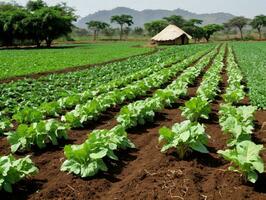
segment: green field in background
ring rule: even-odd
[[[144,48],[138,47],[145,45],[145,42],[103,42],[101,43],[90,44],[86,44],[64,45],[59,47],[48,49],[20,49],[4,50],[0,50],[0,79],[6,78],[19,75],[25,75],[35,73],[48,71],[53,70],[57,70],[66,68],[76,66],[99,63],[109,61],[115,59],[128,57],[134,55],[141,54],[152,50],[149,48]]]

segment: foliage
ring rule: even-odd
[[[134,24],[133,19],[133,17],[129,15],[121,14],[123,15],[116,15],[111,17],[111,23],[115,23],[114,22],[120,25],[120,40],[122,40],[123,36],[123,27],[126,23],[127,26],[132,26],[130,25]]]
[[[208,118],[208,116],[211,111],[211,109],[209,103],[206,99],[204,99],[201,97],[194,97],[187,101],[185,102],[185,106],[180,109],[184,112],[182,112],[182,116],[186,117],[189,120],[193,122],[195,122],[199,120],[199,118],[209,119]]]
[[[259,38],[262,39],[262,28],[266,26],[266,16],[264,15],[257,15],[259,16],[255,16],[255,17],[251,22],[250,24],[255,30],[256,28],[259,34]]]
[[[223,30],[223,26],[216,24],[209,24],[203,27],[204,32],[204,36],[207,41],[208,42],[211,36],[212,35],[216,32],[221,31],[219,30]]]
[[[124,58],[148,52],[152,50],[152,49],[144,47],[142,48],[137,48],[134,46],[141,46],[145,43],[141,42],[121,42],[111,43],[107,43],[91,44],[86,44],[64,45],[57,48],[47,49],[8,50],[1,50],[0,55],[1,64],[0,67],[1,74],[0,75],[0,79],[5,78],[16,76],[49,71],[57,70],[74,67],[75,66],[82,66],[106,62],[117,59]]]
[[[99,31],[101,31],[105,29],[109,28],[110,25],[107,23],[99,21],[91,21],[86,23],[89,29],[92,29],[94,32],[94,39],[95,41],[99,33]]]
[[[241,83],[243,79],[242,73],[240,69],[239,69],[234,57],[233,53],[232,48],[229,48],[228,50],[227,61],[227,70],[228,78],[227,83],[228,81],[228,87],[226,88],[226,92],[223,96],[224,101],[227,103],[231,103],[231,104],[235,103],[239,103],[245,96],[244,87]]]
[[[254,143],[250,141],[243,141],[239,143],[232,149],[224,150],[226,151],[219,150],[218,153],[224,157],[224,158],[232,163],[232,167],[231,165],[228,169],[242,174],[245,178],[245,180],[247,180],[253,183],[257,181],[258,177],[257,173],[263,173],[264,171],[264,163],[260,156],[259,155],[260,151],[263,149],[263,145],[257,145]]]
[[[74,145],[70,146],[70,145],[65,146],[64,151],[67,160],[65,160],[61,167],[61,171],[68,171],[69,173],[73,173],[79,176],[84,177],[88,177],[96,175],[100,171],[107,171],[107,167],[103,159],[103,158],[107,157],[114,160],[118,160],[118,158],[115,154],[115,151],[120,150],[118,149],[134,148],[134,144],[127,138],[127,134],[122,126],[119,125],[110,130],[96,130],[89,134],[88,138],[83,144],[79,145]]]
[[[228,142],[228,146],[233,146],[240,142],[244,140],[250,139],[250,136],[254,128],[253,122],[254,118],[254,112],[256,111],[256,107],[252,106],[245,106],[235,107],[229,104],[223,104],[225,105],[221,105],[219,112],[219,123],[221,126],[223,131],[224,131],[231,134],[231,138]]]
[[[35,175],[38,171],[37,167],[35,167],[29,156],[23,157],[25,158],[16,159],[11,155],[7,155],[9,156],[1,156],[0,159],[0,190],[4,189],[4,190],[8,192],[12,192],[12,185],[29,176]]]
[[[245,26],[248,25],[248,19],[244,17],[240,16],[241,17],[235,17],[230,20],[229,21],[228,23],[231,25],[229,26],[236,27],[239,29],[241,35],[241,39],[243,39],[243,31],[242,31]]]
[[[176,148],[178,154],[180,159],[183,159],[186,154],[191,150],[194,150],[203,153],[208,153],[208,149],[204,146],[207,145],[208,140],[208,136],[205,132],[203,125],[200,124],[196,122],[192,122],[188,120],[180,123],[181,124],[177,123],[170,129],[164,127],[159,130],[160,138],[159,136],[159,141],[164,141],[165,143],[161,150],[163,152],[164,152],[171,148]]]
[[[53,119],[52,119],[45,121],[41,121],[37,123],[34,123],[29,126],[24,124],[19,125],[15,132],[11,132],[7,134],[8,136],[8,141],[11,145],[11,151],[14,152],[21,150],[28,150],[30,149],[32,145],[37,145],[38,148],[42,148],[46,147],[46,143],[50,142],[54,145],[58,145],[58,139],[67,139],[67,133],[68,127],[65,125]]]
[[[170,15],[172,16],[162,18],[165,20],[170,24],[176,25],[177,26],[181,28],[183,27],[186,21],[182,16],[174,15]]]
[[[147,23],[144,24],[145,28],[148,32],[150,36],[151,36],[155,35],[161,31],[168,25],[167,21],[163,20],[157,20],[155,21],[154,21]]]
[[[45,40],[48,47],[50,47],[53,40],[65,35],[72,31],[72,22],[76,20],[77,18],[74,13],[74,10],[64,4],[58,4],[54,6],[47,6],[47,4],[41,0],[36,1],[28,1],[26,8],[21,7],[16,5],[10,5],[8,9],[3,10],[0,15],[0,42],[2,39],[3,45],[12,45],[15,39],[22,40],[20,41],[27,39],[33,41],[38,46],[40,47],[41,41]]]
[[[251,104],[260,108],[266,108],[266,86],[265,88],[266,82],[265,76],[266,72],[266,67],[265,69],[266,64],[265,53],[266,51],[264,42],[255,42],[253,43],[234,43],[232,44],[234,48],[239,65],[247,82],[247,88],[249,88],[248,94]]]

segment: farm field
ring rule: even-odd
[[[266,86],[265,88],[266,80],[266,75],[265,77],[266,71],[266,42],[252,42],[248,43],[237,43],[233,44],[238,61],[240,66],[246,77],[248,88],[250,89],[250,93],[249,96],[252,104],[260,107],[266,109]]]
[[[264,163],[266,162],[266,152],[262,149],[266,144],[266,118],[265,103],[266,97],[263,74],[266,70],[265,55],[266,48],[261,43],[219,43],[170,47],[150,55],[142,55],[122,61],[80,71],[44,76],[38,79],[28,79],[0,84],[0,156],[0,168],[15,160],[8,161],[4,156],[13,154],[17,159],[27,159],[24,164],[13,168],[20,169],[22,180],[12,177],[11,171],[4,177],[0,177],[1,196],[5,199],[190,199],[266,199]],[[227,170],[230,166],[239,172]],[[254,55],[249,52],[250,48],[254,49]]]
[[[102,42],[104,43],[81,44],[72,44],[55,47],[51,49],[22,49],[4,50],[0,50],[0,61],[1,59],[0,68],[1,73],[0,75],[0,79],[16,76],[25,75],[42,72],[66,69],[67,68],[85,65],[100,63],[123,58],[152,51],[152,49],[143,47],[144,43],[142,42],[117,42],[113,43],[109,42]]]

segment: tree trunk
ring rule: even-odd
[[[262,40],[262,35],[261,30],[262,29],[258,28],[259,38],[259,40]]]
[[[94,30],[94,41],[96,41],[97,31],[98,30]]]
[[[46,45],[49,49],[51,47],[52,41],[51,39],[47,38],[46,41]]]
[[[122,40],[123,36],[123,25],[120,25],[120,40]]]
[[[243,35],[242,28],[239,28],[241,37],[241,40],[243,40]]]
[[[36,39],[35,42],[37,48],[40,48],[41,44],[40,40],[38,39]]]

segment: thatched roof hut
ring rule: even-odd
[[[184,31],[178,27],[174,25],[169,25],[159,33],[150,40],[153,42],[159,44],[188,44],[190,38],[191,40],[192,38],[192,37]]]

